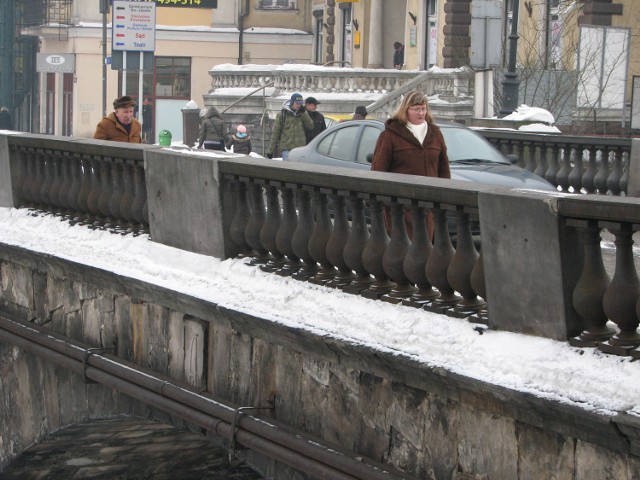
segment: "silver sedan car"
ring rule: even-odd
[[[557,190],[551,183],[521,167],[517,166],[481,136],[469,128],[455,124],[439,124],[446,143],[451,172],[453,179],[520,188],[553,191]],[[370,170],[370,164],[378,136],[384,129],[384,123],[376,120],[359,120],[339,123],[322,132],[306,146],[292,149],[289,154],[288,161]]]

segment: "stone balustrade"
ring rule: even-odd
[[[72,221],[127,232],[149,231],[154,241],[222,258],[244,255],[263,270],[345,290],[350,293],[480,321],[494,328],[589,344],[609,353],[639,356],[638,318],[635,307],[640,301],[630,237],[640,223],[640,200],[618,196],[514,191],[466,182],[369,172],[336,171],[332,168],[242,157],[222,158],[157,147],[34,135],[1,136],[0,200],[3,206],[28,207],[60,215]],[[602,270],[600,236],[605,229],[615,237],[615,267],[611,281]],[[597,145],[582,147],[593,158],[617,157],[622,147],[616,138],[610,144],[599,137]],[[630,185],[637,185],[636,167],[627,171]],[[390,235],[382,218],[386,209],[392,222]],[[412,217],[412,232],[404,228],[406,216]],[[426,223],[432,217],[434,228],[427,234]],[[638,152],[628,154],[629,165]],[[182,205],[198,205],[185,212]]]

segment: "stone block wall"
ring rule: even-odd
[[[420,479],[538,479],[543,471],[558,479],[638,479],[640,459],[629,452],[638,431],[628,427],[626,437],[616,425],[616,417],[594,414],[420,364],[409,357],[394,355],[274,323],[136,280],[14,247],[0,245],[0,310],[43,325],[93,347],[114,348],[118,356],[206,391],[237,406],[262,406],[272,401],[276,407],[265,415],[367,457],[390,464]],[[60,427],[89,419],[128,414],[151,417],[169,423],[176,420],[97,384],[86,384],[81,377],[5,343],[0,344],[0,468],[29,445]],[[250,453],[246,458],[269,478],[308,478],[303,474]]]

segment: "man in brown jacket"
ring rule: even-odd
[[[133,143],[141,143],[141,123],[134,117],[135,101],[129,96],[122,96],[113,101],[114,111],[103,118],[99,123],[94,134],[93,138],[98,139],[115,141]]]

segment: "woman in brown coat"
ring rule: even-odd
[[[440,129],[433,123],[433,119],[428,110],[426,97],[421,92],[408,92],[392,117],[385,122],[385,129],[380,135],[377,141],[372,160],[372,170],[444,178],[451,178],[449,163],[446,146]],[[412,226],[410,213],[405,211],[408,234],[412,236]],[[430,237],[433,236],[433,218],[429,214],[427,220]],[[385,222],[390,229],[390,218],[387,210],[385,213]]]

